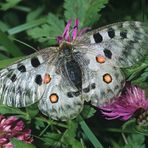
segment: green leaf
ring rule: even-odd
[[[20,2],[22,1],[20,0],[6,0],[6,2],[4,3],[0,3],[0,8],[1,10],[5,10],[5,11],[9,9],[14,7],[15,6]]]
[[[45,123],[41,120],[35,120],[34,124],[35,122],[35,128],[39,130],[43,128],[45,128]]]
[[[0,105],[0,114],[20,114],[25,115],[25,113],[20,110],[20,109],[6,106],[4,105]]]
[[[50,13],[47,18],[47,22],[44,24],[40,26],[39,26],[27,31],[28,35],[32,38],[39,41],[40,42],[50,42],[50,44],[55,44],[56,42],[56,37],[62,34],[63,31],[65,26],[64,23],[64,21],[60,19],[55,15]]]
[[[60,145],[60,140],[62,136],[62,134],[52,133],[54,132],[50,133],[49,132],[47,133],[42,137],[44,138],[40,138],[44,141],[44,144],[49,146]]]
[[[24,24],[20,25],[10,29],[7,31],[9,35],[13,35],[21,32],[24,31],[28,30],[32,28],[40,25],[46,23],[47,19],[45,16],[44,18],[42,18],[28,22]]]
[[[37,103],[34,104],[30,106],[26,107],[26,111],[29,115],[32,119],[33,118],[39,113],[39,109],[38,108]]]
[[[5,22],[0,21],[0,27],[3,32],[7,31],[9,27],[8,24],[4,23]]]
[[[3,45],[7,50],[7,51],[15,57],[23,55],[23,54],[19,49],[13,42],[13,41],[9,39],[9,38],[5,33],[0,30],[0,45]]]
[[[31,144],[27,144],[24,142],[15,138],[13,138],[10,140],[14,147],[15,148],[22,148],[20,147],[25,148],[35,148],[35,146]]]
[[[82,27],[91,26],[92,24],[98,20],[99,20],[100,16],[98,13],[100,11],[106,6],[104,5],[108,3],[108,0],[77,0],[73,1],[65,0],[64,6],[65,10],[65,13],[64,14],[67,21],[70,19],[76,20],[74,19],[78,18],[80,21],[81,28]]]
[[[62,144],[63,143],[65,143],[65,145],[67,145],[73,148],[81,148],[82,147],[81,143],[77,140],[75,138],[78,126],[78,123],[76,121],[72,120],[68,121],[68,127],[64,133],[61,139]]]
[[[0,63],[0,69],[10,65],[11,64],[12,64],[22,58],[23,57],[18,57],[9,59],[1,60]]]
[[[93,133],[87,125],[83,119],[80,123],[82,129],[85,134],[90,141],[93,145],[95,148],[103,148],[103,146],[102,145]]]
[[[143,135],[137,134],[133,134],[129,136],[128,135],[127,142],[128,140],[128,144],[127,144],[122,148],[145,148],[144,139],[145,139]]]
[[[39,7],[36,9],[32,11],[28,14],[26,19],[27,21],[28,22],[36,19],[41,15],[45,8],[46,7],[43,6]]]
[[[82,117],[86,119],[91,117],[95,114],[96,110],[92,107],[89,105],[85,105],[81,113],[82,116],[84,116]]]

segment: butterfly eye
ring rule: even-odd
[[[50,75],[46,73],[44,76],[43,81],[44,84],[48,84],[51,80],[51,76]]]
[[[54,94],[51,94],[49,98],[51,102],[52,103],[56,103],[57,102],[59,98],[57,94],[56,93],[52,93]]]
[[[97,62],[101,64],[105,62],[106,61],[105,57],[101,56],[97,56],[96,59]]]
[[[110,83],[112,82],[112,78],[110,74],[107,73],[103,75],[103,81],[109,84]]]

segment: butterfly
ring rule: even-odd
[[[148,27],[144,24],[140,22],[129,21],[114,23],[98,29],[87,32],[83,30],[78,32],[78,27],[79,21],[76,19],[72,32],[70,31],[71,19],[67,24],[63,33],[63,35],[58,37],[59,46],[55,47],[49,47],[39,51],[5,68],[0,71],[0,103],[10,106],[19,107],[25,107],[38,102],[39,110],[45,115],[52,119],[64,121],[75,118],[82,110],[85,101],[88,102],[90,101],[92,105],[97,107],[113,101],[115,100],[113,98],[120,94],[125,83],[125,77],[120,68],[130,67],[142,58],[145,53],[148,46]]]

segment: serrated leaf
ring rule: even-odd
[[[82,27],[90,26],[97,20],[99,20],[100,16],[98,13],[101,9],[105,7],[105,4],[109,3],[108,2],[108,0],[76,0],[68,1],[70,0],[65,0],[64,7],[66,9],[64,13],[65,17],[67,21],[70,19],[76,20],[74,19],[78,18],[80,21],[81,28]]]
[[[55,44],[56,42],[56,37],[62,34],[63,31],[65,26],[64,23],[64,21],[60,19],[55,15],[50,13],[47,18],[47,23],[43,24],[44,25],[39,26],[27,31],[28,35],[32,38],[39,41],[40,42],[49,42],[51,44]]]
[[[31,144],[28,144],[22,141],[15,138],[13,138],[10,140],[14,147],[15,148],[22,148],[20,147],[25,148],[35,148],[35,146]]]

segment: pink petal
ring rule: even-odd
[[[79,20],[77,19],[76,19],[74,24],[74,28],[72,34],[72,40],[75,40],[77,36],[78,28],[79,24]]]
[[[71,40],[70,39],[69,33],[71,24],[72,22],[72,20],[69,20],[64,30],[62,37],[67,41]]]

